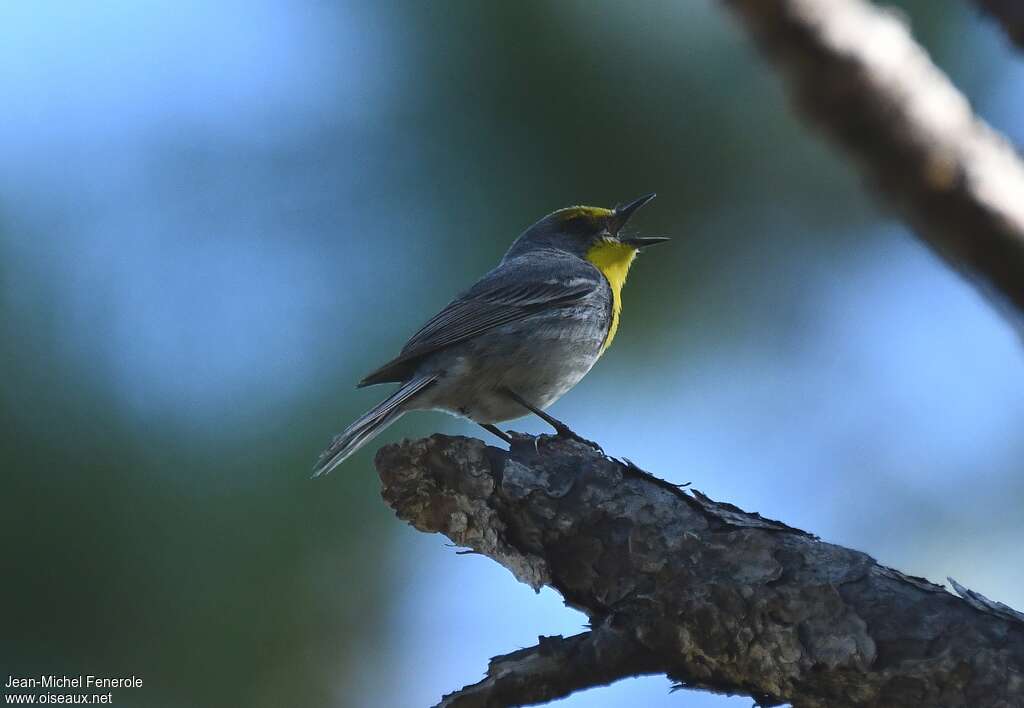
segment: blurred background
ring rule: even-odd
[[[874,204],[851,169],[792,116],[778,82],[722,8],[712,2],[326,3],[328,2],[5,2],[0,9],[0,534],[0,674],[139,675],[145,687],[113,692],[116,706],[425,706],[482,675],[488,657],[535,643],[537,635],[580,632],[585,619],[547,589],[538,596],[497,565],[405,527],[381,502],[370,446],[327,479],[308,480],[311,464],[332,435],[387,392],[352,387],[459,290],[492,266],[521,229],[551,210],[576,203],[610,206],[653,190],[660,196],[634,220],[641,233],[673,235],[675,242],[635,265],[616,346],[552,412],[609,450],[677,482],[868,552],[882,562],[942,583],[947,575],[1008,605],[1024,606],[1021,510],[1024,499],[1024,354],[1019,338],[986,301]],[[1024,141],[1024,66],[998,31],[961,2],[900,2],[920,40],[986,119],[1017,141]],[[665,677],[647,677],[575,695],[564,706],[749,706],[750,699],[670,692]],[[482,435],[482,431],[440,413],[403,418],[379,442],[437,432]],[[542,432],[542,424],[523,419],[513,429]]]

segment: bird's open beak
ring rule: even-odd
[[[624,205],[618,206],[614,209],[614,224],[616,232],[621,229],[637,210],[655,198],[656,194],[651,193]],[[669,237],[647,237],[633,236],[619,239],[621,243],[640,249],[646,247],[669,241]]]
[[[672,240],[668,237],[660,236],[651,236],[647,237],[637,236],[635,237],[628,237],[619,239],[620,242],[624,244],[635,248],[640,249],[666,242]]]
[[[614,210],[614,219],[616,231],[622,227],[629,220],[633,213],[657,196],[654,192],[634,200],[628,204],[616,206]]]

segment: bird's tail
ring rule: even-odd
[[[407,382],[393,394],[351,424],[333,439],[328,448],[321,453],[313,472],[313,477],[318,477],[331,471],[405,413],[406,409],[404,405],[414,396],[435,382],[436,376],[415,377]]]

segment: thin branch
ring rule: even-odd
[[[491,706],[528,704],[639,673],[662,672],[683,686],[750,696],[762,707],[790,703],[800,708],[939,706],[1002,708],[1024,705],[1024,622],[1012,609],[960,588],[967,601],[934,584],[879,565],[863,553],[823,542],[809,533],[678,488],[624,462],[614,461],[579,441],[519,436],[509,452],[487,446],[480,440],[437,435],[380,449],[376,461],[387,503],[418,530],[445,533],[452,541],[498,561],[531,586],[549,585],[591,619],[592,633],[555,640],[493,660],[485,680],[446,698],[442,706]]]
[[[645,674],[663,672],[654,658],[629,636],[608,626],[565,639],[560,636],[540,637],[538,645],[490,659],[486,679],[444,697],[436,708],[484,708],[499,706],[538,704],[565,697],[578,690],[608,684],[620,679]]]
[[[968,102],[914,40],[900,16],[861,0],[725,0],[783,76],[801,113],[807,117],[856,160],[860,170],[881,197],[895,207],[927,244],[1002,304],[1009,303],[1016,309],[1018,325],[1024,309],[1024,168],[1012,144],[974,115]]]
[[[1024,49],[1024,3],[1019,0],[972,0],[980,9],[1001,25],[1008,37],[1016,44],[1019,49]]]

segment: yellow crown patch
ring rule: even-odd
[[[551,214],[560,221],[566,221],[577,217],[604,218],[610,217],[614,211],[605,208],[585,206],[574,206],[561,209]]]

